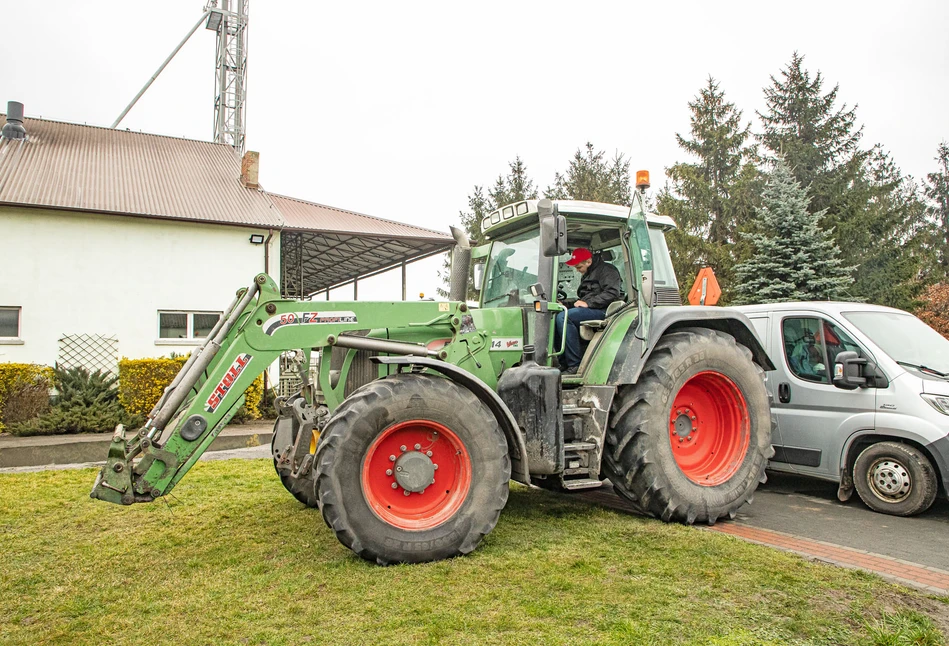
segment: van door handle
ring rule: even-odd
[[[778,398],[781,403],[789,403],[791,399],[790,387],[790,383],[780,383],[778,386]]]

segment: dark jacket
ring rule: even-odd
[[[576,300],[584,300],[589,308],[594,309],[605,310],[610,303],[622,299],[622,281],[618,270],[612,265],[602,260],[601,256],[595,254],[592,264],[583,276],[577,290],[577,298],[570,302],[570,306],[574,306]]]

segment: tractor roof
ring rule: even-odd
[[[587,201],[569,200],[552,200],[558,206],[558,212],[568,218],[572,215],[591,216],[624,222],[629,218],[630,208],[626,206]],[[531,219],[536,219],[539,200],[527,200],[503,206],[485,217],[482,222],[482,229],[486,234],[491,229],[503,224],[505,229],[516,221],[521,222]],[[676,228],[676,224],[671,217],[654,213],[647,213],[646,219],[649,225],[666,230]]]

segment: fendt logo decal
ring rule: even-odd
[[[252,355],[244,353],[238,356],[226,374],[206,402],[205,410],[209,413],[214,413],[224,400],[227,394],[239,376],[252,359]]]
[[[272,317],[266,321],[263,327],[265,334],[272,336],[274,332],[286,326],[293,325],[325,324],[342,323],[357,323],[357,317],[353,311],[330,311],[328,312],[307,312],[282,314]]]

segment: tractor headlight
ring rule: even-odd
[[[921,397],[928,402],[931,406],[944,415],[949,415],[949,396],[930,394],[921,394]]]

